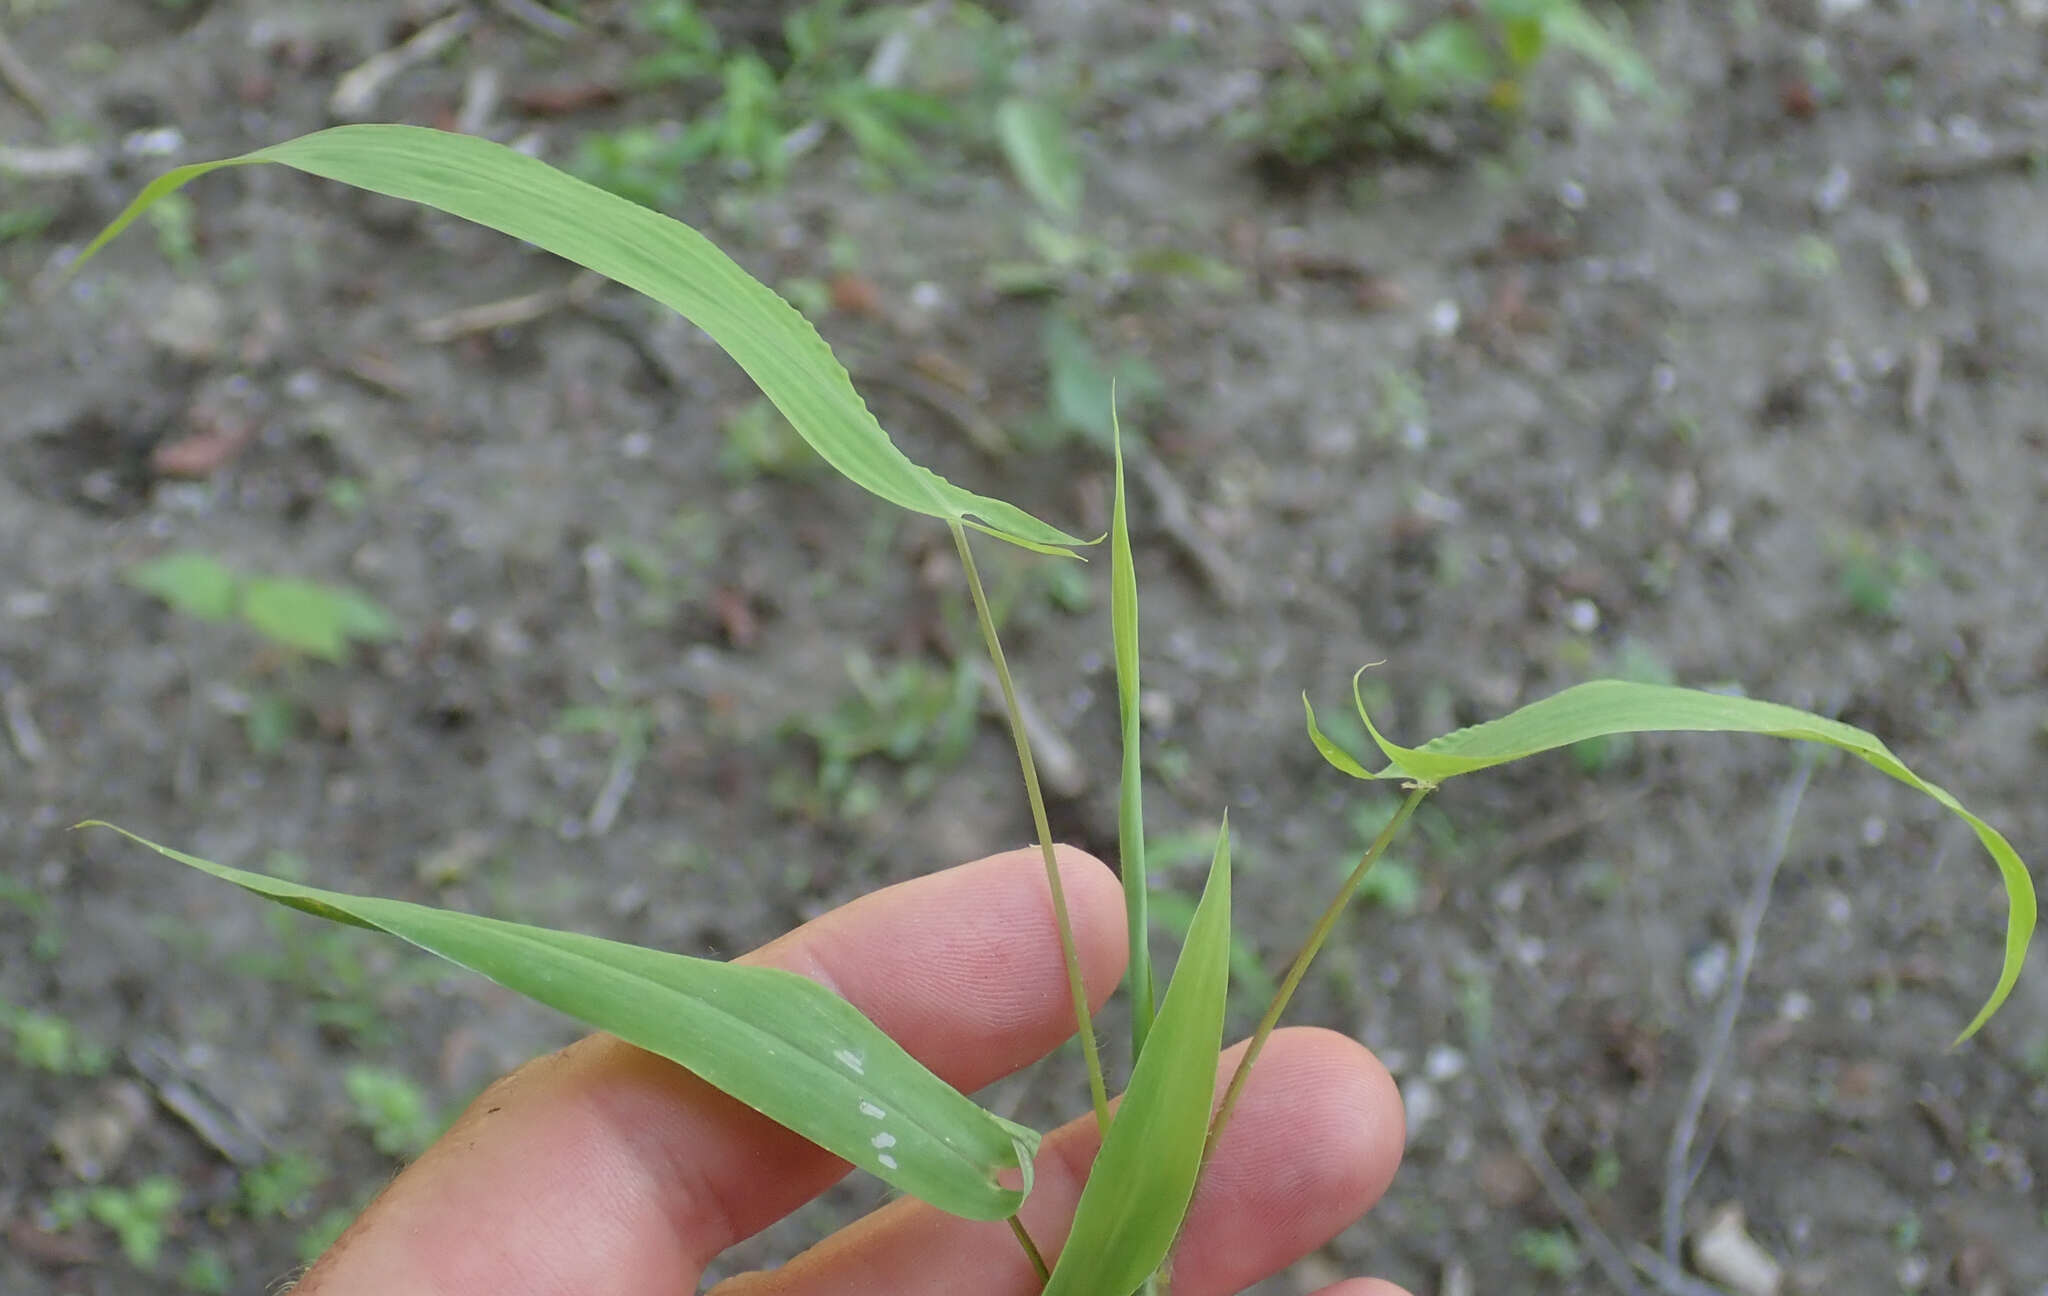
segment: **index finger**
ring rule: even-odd
[[[334,1296],[402,1291],[420,1296],[514,1296],[601,1291],[634,1296],[691,1292],[707,1260],[815,1196],[847,1171],[846,1164],[668,1062],[607,1036],[598,1035],[521,1068],[485,1091],[436,1145],[395,1181],[309,1274],[298,1292]],[[1012,852],[896,885],[852,902],[745,957],[817,979],[855,1005],[937,1074],[964,1090],[978,1088],[1052,1051],[1076,1028],[1042,861],[1037,851]],[[1104,865],[1079,851],[1061,848],[1061,874],[1091,1002],[1099,1006],[1115,987],[1126,958],[1121,889]]]

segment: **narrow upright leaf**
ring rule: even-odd
[[[1210,873],[1154,1027],[1079,1200],[1073,1226],[1043,1296],[1130,1296],[1166,1259],[1191,1201],[1200,1167],[1212,1103],[1227,991],[1230,950],[1230,856],[1227,818],[1218,837]]]
[[[1312,741],[1331,764],[1356,778],[1407,780],[1428,785],[1583,741],[1617,734],[1651,732],[1732,732],[1822,743],[1849,752],[1889,776],[1925,794],[1969,824],[1999,870],[2009,906],[2002,968],[1995,990],[1955,1042],[1971,1037],[2003,1003],[2016,983],[2037,920],[2036,893],[2026,865],[2002,835],[1970,811],[1943,787],[1921,779],[1875,736],[1859,728],[1786,705],[1699,690],[1605,679],[1574,686],[1495,720],[1453,731],[1412,749],[1391,743],[1377,730],[1365,708],[1354,677],[1354,699],[1363,722],[1390,764],[1372,773],[1333,747],[1308,716]]]
[[[1154,971],[1149,951],[1148,887],[1142,801],[1142,787],[1138,601],[1134,564],[1129,538],[1120,425],[1113,397],[1111,405],[1114,453],[1114,486],[1111,534],[1111,613],[1122,749],[1118,816],[1119,864],[1125,893],[1129,944],[1129,983],[1132,996],[1133,1057],[1141,1057],[1155,1013]]]
[[[1030,98],[1009,98],[998,106],[995,121],[1003,152],[1017,178],[1043,210],[1063,223],[1071,223],[1079,214],[1084,179],[1064,117],[1051,105]]]
[[[116,829],[143,846],[268,899],[332,921],[386,932],[680,1065],[715,1087],[833,1153],[945,1211],[976,1220],[997,1220],[1013,1214],[1027,1192],[1037,1133],[986,1112],[926,1069],[851,1005],[814,981],[785,971],[696,959],[573,933],[554,931],[408,903],[327,891],[212,863]],[[1026,1175],[1022,1191],[1002,1187],[997,1176],[1014,1169]]]
[[[151,182],[77,259],[80,265],[158,201],[200,176],[221,168],[268,162],[432,207],[524,240],[652,298],[697,324],[737,361],[804,439],[850,481],[902,508],[969,525],[1034,551],[1072,556],[1071,546],[1088,543],[1045,524],[1009,503],[963,490],[907,458],[896,448],[857,394],[844,368],[805,318],[692,228],[565,174],[546,163],[488,140],[406,125],[356,125],[331,128],[236,157],[177,168]]]

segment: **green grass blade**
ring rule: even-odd
[[[1145,1051],[1134,1068],[1130,1087],[1099,1153],[1077,1206],[1075,1222],[1043,1296],[1130,1296],[1166,1258],[1192,1198],[1200,1166],[1214,1090],[1228,980],[1230,937],[1230,856],[1227,818],[1219,834],[1207,883]]]
[[[211,863],[114,828],[158,853],[281,904],[334,921],[388,933],[685,1067],[708,1083],[824,1148],[943,1210],[980,1221],[1013,1215],[1029,1189],[1030,1166],[1039,1135],[981,1109],[926,1069],[852,1006],[817,983],[785,971],[696,959],[573,933],[553,931],[402,902],[326,891]],[[1019,1169],[1026,1177],[1022,1192],[999,1186],[997,1175]]]
[[[1044,212],[1069,225],[1079,216],[1084,180],[1080,164],[1074,152],[1067,122],[1057,109],[1042,101],[1016,97],[1004,100],[995,111],[998,141],[1015,175]]]
[[[1118,811],[1119,857],[1126,902],[1129,943],[1129,984],[1132,1000],[1133,1060],[1141,1057],[1156,1011],[1153,963],[1149,951],[1148,884],[1143,820],[1137,587],[1127,522],[1125,478],[1120,428],[1112,399],[1114,462],[1114,496],[1111,532],[1111,616],[1121,732],[1122,758]]]
[[[1628,733],[1685,731],[1743,733],[1827,744],[1849,753],[1936,801],[1969,824],[1999,870],[2009,907],[2001,976],[1986,1002],[1955,1042],[1972,1036],[2004,1002],[2016,984],[2036,922],[2036,894],[2027,867],[2006,839],[1940,786],[1921,779],[1873,735],[1862,729],[1782,704],[1679,687],[1608,680],[1577,685],[1492,721],[1451,732],[1413,749],[1393,744],[1378,731],[1366,711],[1354,680],[1354,698],[1367,729],[1390,764],[1371,774],[1332,747],[1309,718],[1312,741],[1332,764],[1355,777],[1403,779],[1429,785],[1592,738]]]
[[[893,504],[945,520],[961,522],[1034,551],[1072,556],[1071,546],[1086,544],[1005,502],[974,494],[911,461],[894,446],[854,389],[846,372],[807,319],[690,227],[571,177],[536,159],[484,139],[404,125],[357,125],[332,128],[232,158],[180,167],[152,181],[77,259],[80,265],[160,199],[200,176],[224,167],[272,162],[377,193],[418,202],[526,241],[633,289],[677,311],[712,337],[743,368],[806,441],[849,480]]]

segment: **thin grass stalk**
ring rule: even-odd
[[[1117,677],[1122,754],[1118,809],[1119,864],[1125,895],[1129,958],[1128,982],[1131,998],[1132,1064],[1142,1054],[1156,1011],[1155,975],[1149,947],[1149,883],[1143,827],[1138,605],[1134,562],[1129,541],[1123,456],[1112,391],[1115,478],[1111,548],[1112,624]]]
[[[1050,1280],[1050,1270],[1041,1252],[1028,1232],[1018,1215],[1008,1217],[1007,1222],[1037,1275],[1041,1287]]]
[[[1331,901],[1297,955],[1259,1023],[1210,1126],[1203,1153],[1204,1164],[1213,1153],[1221,1133],[1230,1118],[1261,1051],[1316,954],[1328,938],[1365,877],[1434,785],[1415,783],[1395,813],[1364,852],[1362,858]]]
[[[1074,1008],[1077,1030],[1087,1068],[1092,1103],[1100,1131],[1106,1136],[1110,1125],[1108,1097],[1071,920],[1051,836],[1049,821],[1031,747],[1024,727],[1014,685],[964,528],[958,521],[949,521],[983,637],[1000,685],[1045,867]]]

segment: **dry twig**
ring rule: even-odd
[[[2048,151],[2037,137],[2017,136],[1993,141],[1978,149],[1957,148],[1927,151],[1902,157],[1893,166],[1893,180],[1905,184],[1963,178],[1980,172],[2027,168],[2038,164]]]
[[[458,310],[417,322],[413,327],[415,338],[430,344],[446,343],[465,336],[532,322],[565,307],[581,306],[594,296],[607,280],[595,272],[583,270],[564,284]]]
[[[53,118],[48,91],[25,58],[12,45],[4,31],[0,31],[0,77],[37,118],[47,125]]]
[[[1234,561],[1196,524],[1183,487],[1143,441],[1132,437],[1123,444],[1127,464],[1151,494],[1154,505],[1153,520],[1194,565],[1226,608],[1234,609],[1243,605],[1247,592],[1245,577]]]
[[[5,727],[15,751],[25,763],[34,766],[42,763],[49,758],[49,749],[35,721],[26,687],[18,684],[11,684],[0,690],[0,712],[4,712]]]
[[[1549,1198],[1574,1231],[1596,1265],[1623,1296],[1642,1296],[1627,1258],[1611,1240],[1544,1147],[1535,1114],[1526,1096],[1499,1065],[1490,1041],[1482,1034],[1475,1042],[1474,1052],[1482,1074],[1494,1089],[1510,1137]]]
[[[582,34],[582,28],[568,17],[534,0],[495,0],[495,7],[508,16],[536,31],[556,39],[567,40]]]
[[[342,121],[362,121],[375,114],[377,102],[392,80],[411,67],[433,60],[467,32],[476,20],[474,11],[465,7],[425,27],[398,46],[377,53],[342,76],[329,97],[329,114]]]
[[[1672,1268],[1678,1267],[1682,1242],[1684,1202],[1704,1165],[1704,1152],[1695,1157],[1693,1147],[1701,1118],[1731,1040],[1740,1010],[1775,878],[1787,853],[1793,823],[1815,763],[1810,750],[1800,751],[1794,772],[1779,800],[1778,814],[1749,896],[1740,917],[1731,981],[1713,1022],[1697,1070],[1689,1086],[1667,1151],[1661,1220],[1662,1261]]]

